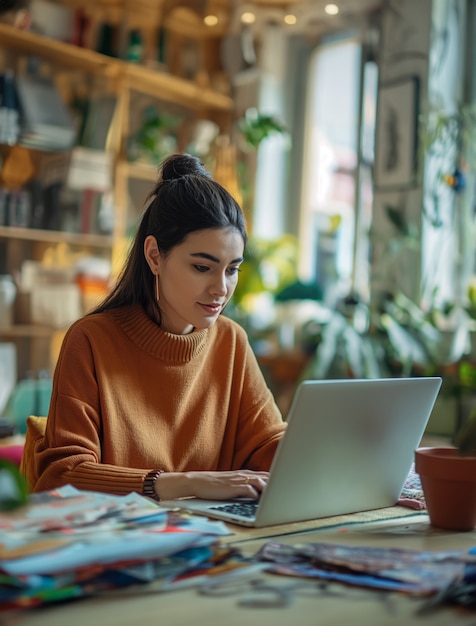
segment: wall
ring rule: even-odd
[[[387,187],[383,175],[381,184],[374,189],[374,203],[371,239],[373,252],[372,259],[371,293],[374,300],[378,300],[381,293],[389,290],[402,289],[410,298],[418,299],[421,273],[420,252],[419,247],[394,250],[390,243],[398,235],[387,215],[387,206],[395,208],[400,211],[405,220],[416,225],[418,239],[421,235],[421,210],[423,194],[420,180],[409,180],[407,184],[393,188]],[[378,62],[379,66],[379,94],[384,87],[414,76],[418,81],[419,101],[418,106],[420,111],[424,108],[427,95],[430,43],[430,32],[432,4],[431,0],[391,0],[383,16],[381,39]],[[392,139],[387,136],[388,128],[385,124],[376,128],[376,159],[386,159],[386,148]],[[383,114],[380,100],[377,106],[377,119]],[[404,159],[412,158],[412,154],[399,154],[397,158]],[[406,120],[399,120],[403,124],[407,124]]]
[[[371,291],[374,301],[378,299],[382,291],[399,289],[416,302],[423,301],[428,307],[435,293],[440,300],[454,301],[461,265],[458,259],[461,251],[453,216],[455,199],[452,190],[441,182],[441,171],[446,169],[436,158],[423,158],[417,144],[417,175],[414,181],[394,189],[384,189],[377,184],[375,188],[372,239],[373,250]],[[466,3],[459,0],[425,0],[396,2],[392,0],[384,14],[379,62],[380,72],[380,94],[385,86],[409,77],[416,77],[418,81],[418,115],[423,119],[427,116],[430,105],[437,104],[450,112],[463,98],[465,55],[465,43]],[[387,216],[387,206],[395,208],[414,231],[413,240],[405,244]],[[386,144],[385,129],[377,129],[376,144],[377,159],[383,153],[382,147]],[[448,173],[452,172],[455,163],[449,162]],[[421,142],[423,129],[420,125],[418,138]],[[399,238],[401,246],[392,245]]]

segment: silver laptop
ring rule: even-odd
[[[414,378],[334,380],[309,380],[299,384],[287,417],[288,427],[279,445],[271,467],[268,484],[259,501],[209,501],[192,498],[164,501],[161,505],[182,508],[191,512],[245,526],[262,527],[376,509],[395,505],[413,463],[415,449],[420,443],[441,385],[441,378],[437,377]]]

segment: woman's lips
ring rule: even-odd
[[[199,304],[207,313],[211,314],[215,314],[219,312],[222,308],[223,304],[207,304],[199,303]]]

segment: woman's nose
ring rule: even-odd
[[[226,295],[227,291],[227,285],[226,276],[224,275],[219,275],[213,282],[211,288],[211,292],[218,295]]]

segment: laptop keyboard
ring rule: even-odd
[[[230,513],[235,515],[239,515],[243,517],[253,519],[256,515],[259,502],[238,502],[236,503],[231,503],[223,505],[211,507],[213,509],[222,512]]]

